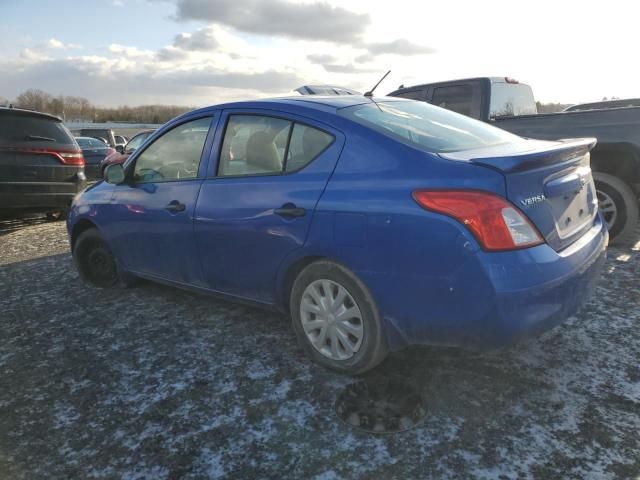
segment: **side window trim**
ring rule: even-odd
[[[220,117],[220,113],[217,109],[216,111],[210,111],[184,119],[178,123],[167,127],[166,129],[161,128],[150,134],[147,138],[142,141],[142,145],[130,154],[129,158],[125,161],[124,166],[127,183],[135,185],[141,185],[147,183],[165,183],[201,180],[206,177],[204,167],[207,163],[218,121]],[[133,182],[133,175],[138,158],[152,145],[166,134],[183,125],[204,118],[209,118],[210,121],[208,130],[200,157],[198,171],[196,177],[187,179],[179,179],[167,180],[160,182]],[[150,137],[155,137],[151,142],[147,143]]]
[[[287,165],[290,147],[291,138],[296,124],[294,121],[291,121],[288,132],[287,139],[284,152],[283,164],[281,172],[279,174],[281,175],[286,172],[287,172]]]
[[[221,129],[221,133],[216,150],[216,167],[213,174],[205,175],[204,179],[208,180],[259,177],[284,176],[294,174],[302,170],[311,164],[335,143],[337,139],[336,135],[333,133],[310,123],[283,115],[278,115],[275,113],[268,113],[249,111],[236,112],[232,111],[222,114],[218,120],[224,119],[224,128]],[[249,174],[229,175],[220,175],[220,160],[222,156],[222,150],[229,122],[232,116],[260,116],[284,120],[290,122],[289,132],[285,149],[282,170],[279,172],[270,172]],[[287,171],[286,167],[290,144],[292,134],[296,124],[310,128],[313,128],[331,136],[332,140],[308,162],[300,168],[295,170]]]

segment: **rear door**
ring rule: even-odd
[[[209,134],[210,127],[215,118],[211,113],[202,116],[188,119],[166,131],[136,155],[126,166],[127,182],[115,187],[111,208],[113,212],[110,230],[114,233],[112,242],[117,254],[123,261],[127,270],[186,284],[201,284],[201,277],[193,236],[193,223],[195,206],[206,165],[201,158],[208,158],[212,138]]]
[[[203,183],[196,207],[195,233],[205,281],[208,287],[216,291],[265,302],[273,302],[276,273],[284,258],[304,244],[316,205],[334,169],[344,143],[344,135],[331,127],[306,119],[269,111],[231,110],[224,113],[214,151],[219,153],[217,161],[212,162],[208,177]]]
[[[440,155],[444,157],[459,160],[466,160],[501,171],[505,177],[507,197],[524,212],[535,225],[551,247],[558,251],[562,250],[579,238],[593,225],[597,212],[597,199],[590,167],[589,151],[595,144],[595,139],[580,139],[560,142],[550,142],[530,140],[522,143],[519,151],[514,151],[514,145],[494,148],[488,153],[487,149]]]

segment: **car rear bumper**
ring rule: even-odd
[[[565,250],[557,252],[546,244],[527,249],[501,253],[475,252],[455,275],[442,280],[443,286],[437,305],[421,305],[419,309],[414,302],[412,311],[401,308],[384,312],[387,338],[392,349],[411,344],[449,345],[484,349],[506,346],[554,327],[578,311],[589,299],[599,278],[606,256],[608,234],[605,223],[598,218],[591,229]],[[417,283],[414,276],[407,282],[397,279],[400,284],[408,285]],[[429,315],[423,314],[431,308]]]
[[[4,216],[32,212],[42,212],[63,210],[68,208],[77,194],[85,188],[86,182],[83,177],[75,182],[0,182],[0,213]]]

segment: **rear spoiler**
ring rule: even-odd
[[[362,93],[344,87],[328,85],[304,85],[294,90],[302,95],[333,95],[331,96],[340,95],[362,95]]]
[[[523,171],[569,160],[587,153],[597,144],[596,138],[579,138],[577,139],[561,139],[555,142],[539,141],[534,140],[530,148],[519,152],[510,150],[504,153],[500,152],[501,146],[456,152],[438,154],[443,158],[454,160],[461,160],[494,168],[507,173]],[[504,146],[509,148],[508,144]]]

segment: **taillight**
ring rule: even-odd
[[[413,197],[417,203],[425,209],[449,216],[457,220],[466,226],[478,241],[483,249],[489,251],[499,251],[519,249],[534,246],[543,243],[543,239],[536,229],[524,215],[512,204],[503,198],[491,193],[471,190],[418,190],[413,193]]]
[[[81,166],[85,165],[85,160],[81,152],[71,152],[55,151],[51,151],[51,153],[58,156],[62,163],[69,165],[76,165]]]
[[[2,150],[6,151],[33,154],[38,154],[51,155],[57,158],[57,160],[66,165],[85,166],[85,160],[82,152],[63,150],[57,150],[49,148],[23,147],[3,147]]]

